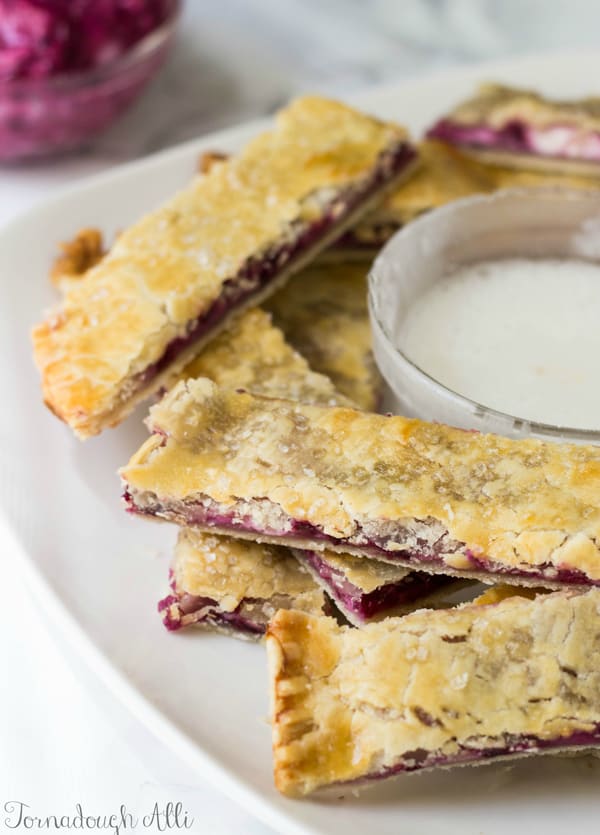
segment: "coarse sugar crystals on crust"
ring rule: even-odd
[[[370,117],[337,102],[310,96],[298,99],[278,114],[275,127],[248,143],[240,154],[221,164],[119,235],[109,253],[69,290],[62,304],[33,330],[34,356],[42,377],[43,396],[48,406],[83,438],[119,423],[140,400],[165,387],[231,317],[270,294],[344,228],[353,223],[405,175],[416,156],[402,128]]]
[[[330,378],[338,391],[350,398],[360,408],[376,412],[381,399],[383,384],[372,354],[372,343],[367,301],[367,271],[364,264],[347,262],[313,264],[292,278],[285,287],[269,298],[265,306],[272,314],[276,325],[284,332],[286,338],[305,358],[312,369]]]
[[[264,633],[268,622],[278,609],[294,608],[317,615],[322,614],[326,601],[324,594],[287,548],[261,544],[203,533],[189,528],[184,528],[179,531],[172,569],[172,593],[158,604],[166,627],[172,630],[195,625],[248,639],[260,639]]]
[[[340,407],[319,407],[220,390],[208,380],[192,380],[179,384],[151,411],[150,422],[155,431],[122,471],[128,510],[160,519],[308,549],[340,551],[392,561],[409,568],[478,579],[554,587],[600,583],[600,448],[479,434],[414,419],[371,414]]]
[[[270,315],[258,307],[245,312],[235,319],[227,329],[219,334],[201,353],[184,368],[180,375],[180,379],[207,377],[220,386],[236,389],[245,389],[259,395],[327,405],[352,405],[348,398],[338,392],[329,377],[311,370],[307,361],[286,340],[281,330],[272,323]]]
[[[333,621],[295,612],[279,612],[271,622],[267,633],[275,783],[282,793],[298,797],[328,786],[355,788],[363,783],[422,769],[484,763],[490,760],[556,752],[581,753],[600,746],[600,589],[584,593],[560,592],[529,599],[514,596],[494,605],[467,605],[454,609],[418,612],[354,630],[337,626]]]

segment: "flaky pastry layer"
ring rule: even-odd
[[[349,400],[338,392],[330,379],[323,374],[312,371],[307,362],[286,340],[281,330],[272,323],[270,315],[259,308],[254,308],[237,317],[226,330],[222,332],[191,362],[181,372],[180,379],[207,377],[220,386],[236,389],[241,388],[266,397],[275,397],[325,405],[352,405]]]
[[[583,751],[600,744],[600,589],[581,594],[559,592],[534,598],[512,597],[494,605],[469,605],[456,609],[420,612],[353,630],[297,612],[279,612],[270,624],[267,637],[271,690],[271,705],[275,782],[281,792],[297,797],[328,786],[352,785],[436,766],[479,764],[493,759],[563,751]]]
[[[450,596],[455,593],[460,582],[444,576],[412,571],[390,563],[329,551],[302,550],[294,548],[293,553],[332,600],[350,624],[359,628],[371,621],[405,614],[418,608],[450,605]]]
[[[397,230],[423,213],[446,203],[478,193],[490,193],[500,188],[558,186],[566,188],[599,189],[598,176],[576,176],[581,164],[570,160],[555,161],[556,172],[551,160],[524,155],[517,161],[514,153],[509,155],[478,149],[476,158],[440,141],[429,139],[419,144],[419,164],[414,173],[374,211],[370,213],[355,227],[347,231],[335,245],[321,254],[320,260],[341,258],[350,253],[363,259],[370,258]],[[589,164],[583,166],[583,175],[589,171]]]
[[[558,124],[567,124],[593,131],[600,131],[600,97],[588,97],[577,100],[551,100],[534,91],[512,87],[491,82],[482,84],[471,98],[458,104],[447,116],[456,124],[475,125],[485,124],[499,129],[511,121],[525,120],[528,124],[546,128]]]
[[[548,169],[561,173],[598,176],[600,159],[600,98],[594,97],[571,101],[551,101],[532,91],[517,89],[497,84],[484,84],[473,97],[461,103],[432,127],[427,133],[428,137],[454,144],[485,162],[502,165]]]
[[[473,160],[451,147],[437,140],[425,140],[418,144],[419,160],[414,172],[404,183],[384,200],[380,206],[363,219],[349,234],[354,234],[359,238],[363,236],[368,239],[369,231],[378,226],[393,224],[397,227],[404,225],[422,213],[457,199],[475,194],[488,192],[494,189],[493,176],[488,167]]]
[[[172,568],[172,594],[161,601],[158,608],[168,629],[175,630],[192,624],[212,629],[225,629],[236,636],[260,638],[264,634],[268,622],[278,609],[295,608],[317,615],[322,614],[326,601],[323,592],[315,583],[310,575],[286,548],[216,536],[184,528],[179,531]]]
[[[168,629],[175,630],[192,625],[229,632],[240,637],[260,638],[265,631],[268,622],[278,609],[296,609],[318,615],[333,613],[330,599],[350,623],[358,627],[374,618],[415,610],[419,605],[429,605],[428,593],[432,591],[430,575],[419,574],[373,560],[366,561],[325,551],[319,555],[320,571],[311,570],[306,561],[286,547],[259,543],[182,528],[178,536],[171,573],[171,593],[159,603],[159,610]],[[335,576],[323,571],[323,567],[329,569]]]
[[[35,359],[42,375],[44,397],[50,408],[83,438],[119,422],[139,400],[167,384],[169,372],[177,373],[190,358],[190,346],[204,344],[239,308],[264,297],[319,250],[340,229],[353,222],[400,177],[414,156],[402,129],[364,115],[341,104],[316,97],[304,97],[280,112],[274,129],[251,141],[239,155],[221,164],[120,235],[109,253],[67,293],[63,304],[33,331]]]
[[[121,471],[130,511],[200,527],[317,550],[330,549],[391,560],[409,568],[496,581],[504,576],[517,583],[548,586],[600,583],[600,448],[514,439],[474,433],[412,419],[363,413],[348,408],[307,406],[221,390],[207,380],[192,380],[177,385],[150,413],[155,432]]]
[[[366,269],[363,264],[349,263],[313,265],[297,275],[266,302],[266,308],[272,313],[276,325],[281,328],[287,339],[302,355],[313,369],[331,379],[337,390],[352,400],[354,404],[366,410],[375,411],[381,399],[382,381],[374,361],[371,348],[371,333],[367,303]]]

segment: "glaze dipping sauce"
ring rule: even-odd
[[[515,259],[484,262],[461,268],[440,281],[418,298],[407,311],[396,344],[413,364],[448,388],[485,406],[528,420],[580,429],[600,430],[600,265],[582,260]]]

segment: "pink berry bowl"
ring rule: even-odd
[[[53,155],[81,147],[110,126],[132,103],[158,70],[166,56],[174,36],[181,6],[180,0],[168,0],[168,13],[158,25],[126,49],[90,68],[65,69],[42,77],[0,78],[0,163]]]

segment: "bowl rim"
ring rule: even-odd
[[[175,31],[182,11],[183,0],[171,0],[172,4],[167,16],[160,25],[148,33],[125,52],[112,61],[91,68],[61,73],[38,79],[18,79],[10,81],[0,81],[0,94],[21,94],[25,96],[29,93],[50,90],[65,91],[100,82],[119,74],[147,58],[164,45]]]
[[[385,261],[394,242],[409,235],[419,234],[422,227],[429,225],[431,220],[456,211],[460,211],[466,206],[488,203],[507,198],[554,196],[577,201],[595,196],[600,206],[600,189],[588,188],[577,189],[557,185],[549,186],[515,187],[496,190],[492,192],[470,195],[425,212],[399,229],[386,243],[370,267],[368,274],[368,303],[371,325],[385,345],[388,353],[392,353],[402,367],[407,368],[438,394],[456,401],[461,406],[484,416],[488,415],[513,426],[529,428],[529,434],[560,438],[567,443],[571,440],[600,444],[600,429],[585,429],[533,420],[485,405],[454,390],[433,377],[418,366],[396,345],[379,319],[376,286],[378,270]],[[384,373],[387,384],[394,388]]]

